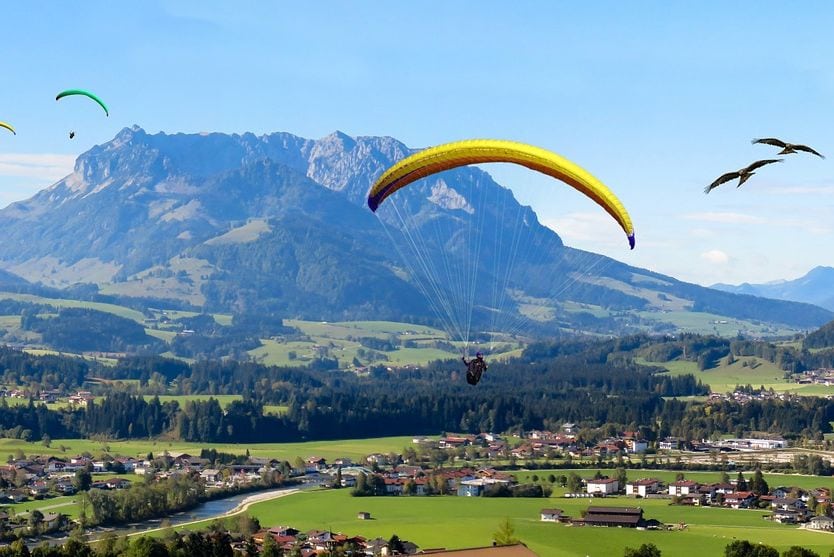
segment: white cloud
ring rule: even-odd
[[[700,257],[709,263],[716,265],[723,265],[727,264],[731,260],[728,254],[720,250],[714,249],[715,250],[710,250],[701,254]]]
[[[21,177],[32,178],[43,181],[45,185],[53,182],[69,174],[74,170],[75,155],[41,153],[21,154],[6,154],[0,154],[0,176]]]
[[[542,224],[554,231],[569,245],[574,246],[576,242],[585,244],[584,249],[591,249],[595,246],[621,246],[623,241],[623,232],[611,217],[604,213],[584,212],[576,212],[553,218],[540,220]]]
[[[683,215],[684,219],[688,220],[719,223],[734,224],[763,224],[768,221],[761,217],[742,213],[728,212],[702,212],[698,213],[692,213]]]

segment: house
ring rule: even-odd
[[[112,478],[105,481],[105,483],[108,489],[126,489],[131,487],[131,482],[123,478]]]
[[[706,497],[698,491],[697,493],[687,494],[689,495],[680,496],[679,501],[679,505],[690,506],[703,506],[706,501]]]
[[[475,479],[469,479],[460,481],[457,491],[457,496],[480,496],[487,487],[501,484],[506,485],[510,484],[509,480],[488,478],[479,478]]]
[[[200,477],[205,483],[210,484],[215,484],[222,481],[222,474],[220,470],[214,469],[207,469],[200,472]]]
[[[625,440],[626,447],[628,453],[636,454],[643,453],[648,449],[648,441],[630,438]]]
[[[669,495],[678,496],[693,494],[698,491],[699,485],[698,483],[690,480],[681,480],[668,484],[668,491]]]
[[[660,488],[660,484],[659,480],[652,478],[648,478],[626,483],[626,495],[645,497],[649,494],[654,494],[659,492]]]
[[[794,524],[799,523],[802,517],[799,512],[794,510],[788,510],[778,509],[772,512],[771,518],[774,522],[778,522],[784,524]]]
[[[678,450],[680,447],[680,439],[673,437],[667,437],[658,443],[658,448],[662,450]]]
[[[589,479],[586,483],[586,492],[590,494],[600,494],[605,495],[617,493],[619,490],[619,484],[617,479],[609,478],[604,479]]]
[[[735,509],[750,508],[755,500],[756,498],[755,493],[748,491],[743,491],[741,492],[736,492],[725,495],[724,500],[724,505]]]
[[[308,457],[305,462],[305,471],[308,473],[314,473],[323,470],[327,468],[327,464],[325,459],[321,457],[314,456],[312,457]]]
[[[540,521],[557,522],[560,518],[563,511],[560,509],[549,508],[551,509],[541,509],[540,514]]]
[[[361,511],[357,513],[357,519],[362,520],[370,520],[371,518],[371,513],[369,512],[365,512]]]
[[[815,530],[819,530],[830,531],[834,530],[834,519],[827,516],[815,516],[808,521],[807,528]]]
[[[589,506],[585,516],[581,522],[586,525],[614,527],[627,527],[636,528],[643,520],[642,509],[638,507],[609,507]]]

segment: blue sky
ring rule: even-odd
[[[289,132],[316,139],[338,129],[352,135],[391,135],[416,148],[474,136],[514,139],[547,147],[581,164],[608,184],[629,208],[637,230],[638,248],[630,253],[616,226],[598,208],[574,192],[524,169],[495,166],[486,168],[572,245],[697,283],[760,281],[798,277],[817,265],[834,265],[834,161],[799,154],[766,168],[738,190],[730,183],[705,196],[702,188],[720,174],[776,153],[769,147],[749,144],[752,137],[773,136],[810,144],[834,159],[834,8],[829,2],[491,2],[162,2],[55,2],[8,3],[0,56],[4,85],[0,90],[0,118],[16,126],[19,135],[0,135],[0,205],[28,197],[68,172],[76,155],[135,123],[152,132]],[[54,94],[68,87],[89,88],[107,100],[112,113],[108,119],[93,104],[70,98],[56,104]],[[79,133],[73,142],[66,137],[71,128]]]

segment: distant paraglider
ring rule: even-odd
[[[753,163],[737,171],[726,173],[717,178],[715,181],[705,188],[705,193],[709,193],[713,189],[725,183],[737,178],[740,180],[736,187],[739,187],[751,177],[755,174],[755,170],[771,163],[782,162],[783,159],[766,159],[753,162]]]
[[[71,89],[60,92],[56,97],[56,101],[69,96],[83,96],[89,98],[100,106],[104,111],[109,118],[109,110],[103,101],[96,95],[88,91],[77,89]],[[75,130],[69,132],[69,139],[73,139],[75,136]]]
[[[15,135],[16,135],[16,132],[13,126],[5,122],[0,121],[0,127],[7,129],[9,131]]]
[[[751,140],[753,144],[766,144],[782,148],[782,150],[777,154],[782,155],[795,153],[798,151],[807,152],[815,155],[821,158],[825,158],[823,155],[807,145],[788,143],[776,138],[760,138]]]
[[[109,111],[106,105],[99,97],[92,93],[88,91],[77,89],[71,89],[60,92],[56,97],[56,101],[58,101],[65,97],[78,95],[88,97],[99,105],[105,111],[105,115],[109,117]]]

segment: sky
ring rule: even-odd
[[[151,132],[287,132],[314,139],[339,130],[351,135],[387,135],[416,148],[472,137],[512,139],[542,146],[575,161],[606,183],[620,197],[634,221],[638,245],[632,252],[611,217],[576,192],[528,170],[498,164],[484,167],[571,245],[698,284],[760,282],[799,277],[817,265],[834,265],[834,11],[832,2],[720,1],[567,2],[440,1],[270,2],[150,1],[131,3],[61,1],[6,4],[0,59],[4,84],[0,89],[0,120],[16,126],[16,137],[0,129],[0,206],[29,197],[70,172],[77,155],[112,138],[120,129],[136,124]],[[796,154],[762,169],[740,189],[728,183],[705,196],[703,188],[721,174],[777,154],[773,147],[751,144],[751,138],[770,136],[810,145],[832,159]],[[68,88],[90,89],[107,101],[111,117],[79,97],[55,102],[55,93]]]

